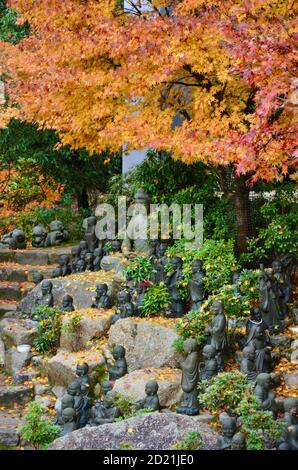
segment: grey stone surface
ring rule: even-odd
[[[177,404],[182,399],[181,378],[181,371],[176,369],[146,369],[144,370],[140,369],[129,373],[116,381],[112,390],[121,394],[132,401],[136,401],[145,397],[145,386],[147,381],[152,380],[156,380],[159,386],[158,394],[160,403],[162,407],[170,407]]]
[[[0,318],[6,314],[6,313],[15,312],[17,307],[17,302],[13,303],[8,303],[4,301],[2,302],[0,302]]]
[[[297,350],[298,350],[298,339],[294,340],[291,344],[291,349],[292,351]]]
[[[285,346],[289,345],[290,341],[290,339],[288,336],[284,335],[276,335],[274,336],[270,336],[270,341],[273,347],[280,346]]]
[[[26,380],[28,376],[22,377],[21,370],[25,367],[29,365],[31,357],[31,352],[19,352],[16,348],[12,348],[7,350],[5,354],[5,370],[8,374],[12,376],[14,383],[20,383]]]
[[[119,254],[114,254],[116,255],[107,255],[102,258],[101,263],[101,268],[105,271],[109,272],[110,271],[114,271],[120,273],[122,272],[123,266],[124,261],[125,263],[125,258],[123,255]]]
[[[33,394],[33,386],[17,385],[19,386],[0,386],[0,406],[10,406],[16,403],[24,403],[32,400]]]
[[[136,320],[132,318],[118,320],[110,329],[109,336],[109,345],[118,344],[124,346],[126,350],[126,358],[128,366],[128,370],[132,371],[137,369],[170,367],[175,368],[179,367],[184,355],[177,352],[173,346],[174,340],[178,338],[177,333],[172,329],[156,323],[145,320]]]
[[[284,380],[287,387],[292,388],[297,390],[298,388],[298,372],[296,373],[285,373],[284,376]]]
[[[80,430],[75,431],[65,436],[54,441],[50,448],[52,450],[113,450],[120,449],[127,445],[136,450],[170,450],[173,446],[179,442],[191,431],[197,431],[201,433],[203,440],[202,449],[215,449],[218,436],[208,425],[200,421],[194,417],[190,417],[173,413],[160,413],[156,412],[138,416],[116,423],[103,425],[96,427],[86,427]]]
[[[9,318],[5,318],[0,321],[0,336],[6,344],[6,348],[9,348],[13,346],[17,346],[23,344],[28,344],[32,345],[34,340],[36,336],[36,322],[29,319]]]
[[[297,364],[298,364],[298,349],[292,351],[290,359],[292,363]]]
[[[0,299],[10,300],[13,301],[17,301],[21,299],[22,295],[22,293],[19,284],[15,283],[9,283],[1,280],[0,285]]]
[[[48,384],[42,384],[38,382],[37,382],[35,383],[34,384],[34,394],[37,395],[43,395],[48,393],[51,389],[50,385]]]
[[[12,415],[4,410],[0,410],[0,446],[9,447],[14,447],[18,445],[20,440],[20,437],[17,430],[22,425],[23,421],[20,416],[16,415]]]
[[[0,337],[0,368],[4,367],[5,363],[5,346],[3,341]]]

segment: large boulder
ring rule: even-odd
[[[5,318],[0,321],[0,336],[4,342],[7,348],[9,348],[13,346],[17,346],[23,344],[28,344],[32,345],[37,333],[37,323],[29,319],[9,318]]]
[[[109,294],[113,299],[119,286],[120,276],[102,271],[97,272],[86,272],[72,275],[60,278],[51,279],[53,286],[54,305],[58,307],[62,305],[62,300],[65,294],[68,294],[72,296],[74,300],[74,305],[76,309],[85,309],[91,307],[95,296],[96,286],[99,283],[106,283],[109,288]],[[32,310],[34,307],[37,296],[41,291],[40,285],[38,285],[18,304],[18,310],[25,314],[31,314]]]
[[[60,350],[57,354],[48,361],[46,365],[46,370],[48,375],[49,381],[52,386],[61,386],[66,388],[68,385],[76,379],[76,364],[86,362],[89,366],[89,374],[92,384],[94,384],[99,381],[104,369],[105,360],[100,351],[96,350],[88,350],[75,353],[70,353],[66,351]]]
[[[80,351],[85,348],[87,343],[94,338],[100,338],[107,333],[111,323],[113,312],[112,310],[95,309],[91,309],[78,310],[64,316],[63,321],[60,339],[60,348],[72,352]],[[74,317],[80,319],[73,332],[71,328],[71,322]]]
[[[208,450],[215,449],[218,436],[208,425],[200,420],[200,417],[191,417],[170,412],[168,413],[151,413],[145,414],[115,423],[102,425],[97,427],[86,427],[71,433],[54,441],[50,447],[50,450],[117,450],[129,447],[135,450],[169,450],[184,439],[191,432],[196,431],[201,434],[203,441],[201,449]]]
[[[133,371],[119,379],[115,382],[113,390],[131,401],[136,401],[142,399],[145,395],[145,386],[147,381],[152,380],[156,380],[159,386],[158,394],[161,406],[164,407],[170,407],[177,404],[182,399],[181,378],[181,371],[176,369],[155,369],[142,369]]]
[[[127,318],[119,320],[111,327],[109,334],[109,345],[111,346],[116,344],[124,346],[126,350],[126,358],[129,372],[137,369],[154,368],[162,368],[166,367],[177,368],[184,357],[173,348],[173,342],[179,337],[172,327],[167,326],[164,324],[144,319]]]
[[[5,370],[8,374],[12,376],[14,383],[23,383],[22,370],[30,364],[31,356],[31,351],[20,351],[14,347],[6,351],[5,356]]]

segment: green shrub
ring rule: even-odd
[[[170,295],[167,289],[162,282],[158,285],[154,286],[148,288],[144,295],[141,306],[142,315],[147,316],[166,313],[167,310],[170,305],[171,300]]]
[[[247,450],[265,450],[274,447],[276,441],[281,435],[284,429],[285,424],[281,421],[273,420],[271,412],[258,409],[258,405],[254,395],[250,394],[243,398],[238,405],[235,411],[239,417],[239,421],[241,426],[241,431],[246,435],[246,446]]]
[[[174,450],[196,450],[201,448],[203,440],[201,435],[200,432],[196,431],[189,431],[184,437],[181,441],[176,443],[173,447]]]
[[[200,347],[206,342],[205,328],[209,326],[212,318],[211,310],[205,310],[203,306],[200,310],[192,311],[185,315],[180,319],[176,323],[175,327],[181,339],[175,341],[174,345],[177,350],[183,350],[183,341],[188,338],[191,337],[196,339]]]
[[[65,331],[69,336],[73,336],[77,333],[79,326],[81,319],[82,321],[82,316],[79,314],[74,314],[69,316],[68,317],[68,321],[64,323],[61,327],[61,330]]]
[[[61,331],[62,321],[62,313],[58,308],[54,307],[45,307],[41,306],[34,309],[38,319],[37,334],[33,344],[35,348],[39,353],[54,352],[58,345]]]
[[[132,279],[135,283],[139,283],[144,281],[148,281],[151,277],[154,271],[152,264],[152,260],[151,257],[141,256],[135,256],[128,264],[124,269],[124,274],[128,279]]]
[[[41,406],[38,402],[34,401],[29,404],[29,410],[25,417],[25,424],[20,427],[19,431],[22,437],[25,441],[30,443],[36,449],[46,449],[49,444],[59,436],[61,429],[57,426],[53,424],[51,420],[44,417],[43,414],[44,413]]]
[[[200,397],[200,401],[204,403],[211,412],[221,411],[229,408],[234,410],[239,404],[245,396],[248,391],[250,386],[247,381],[246,376],[237,371],[233,371],[229,372],[223,372],[212,378],[204,393]]]
[[[127,419],[131,417],[136,411],[136,405],[131,401],[119,393],[118,393],[113,396],[112,401],[113,399],[113,404],[120,409],[122,415],[120,419]]]

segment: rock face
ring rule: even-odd
[[[129,318],[118,320],[111,328],[109,334],[109,345],[118,344],[124,346],[126,350],[126,358],[128,365],[128,370],[133,371],[137,369],[170,367],[175,369],[179,366],[183,356],[174,349],[173,344],[174,340],[178,338],[178,336],[173,329],[144,320],[138,320]]]
[[[62,300],[65,294],[68,294],[72,296],[74,300],[74,307],[77,309],[84,309],[90,307],[95,296],[96,284],[98,283],[105,282],[109,288],[109,294],[113,298],[118,288],[118,281],[117,276],[111,276],[107,277],[107,273],[99,271],[94,273],[90,272],[85,272],[80,274],[76,274],[61,278],[52,279],[53,287],[54,305],[58,307],[62,305]],[[18,310],[26,314],[31,314],[37,296],[40,291],[40,285],[38,285],[18,304]]]
[[[120,393],[131,401],[136,401],[142,399],[145,395],[145,385],[148,380],[156,380],[159,385],[158,396],[162,407],[170,407],[177,404],[182,399],[181,378],[181,371],[176,369],[146,369],[144,370],[137,370],[130,373],[115,382],[113,391]]]
[[[111,424],[107,424],[96,427],[86,427],[80,430],[75,431],[65,436],[54,441],[50,448],[52,450],[113,450],[120,449],[128,445],[133,449],[138,450],[168,450],[183,439],[189,432],[196,431],[201,433],[203,440],[203,444],[201,448],[208,450],[215,449],[218,436],[208,425],[200,421],[200,417],[190,417],[173,413],[149,413]]]
[[[31,358],[31,352],[19,352],[16,348],[12,348],[7,350],[5,354],[5,370],[8,374],[12,376],[14,383],[23,383],[23,377],[21,371],[23,368],[29,365]]]
[[[284,374],[284,380],[287,387],[292,388],[296,390],[298,389],[298,373],[288,373]]]
[[[4,318],[4,319],[0,321],[0,335],[3,340],[8,348],[13,346],[17,346],[23,344],[28,344],[32,345],[36,334],[36,322],[29,319]]]
[[[89,309],[87,310],[79,310],[72,314],[65,315],[63,319],[63,324],[60,339],[60,348],[72,352],[80,351],[85,348],[87,342],[94,338],[101,338],[108,330],[110,326],[113,313],[111,310],[105,310]],[[73,332],[68,329],[73,315],[79,315],[81,319]]]
[[[90,378],[92,383],[96,383],[101,375],[103,366],[105,362],[104,358],[99,351],[84,351],[80,353],[70,353],[60,350],[55,356],[50,359],[46,365],[46,368],[50,384],[53,386],[61,386],[66,388],[70,383],[76,379],[75,371],[77,363],[87,362],[89,366]]]
[[[0,406],[11,406],[15,403],[25,403],[32,400],[33,394],[33,386],[18,385],[20,386],[0,386]]]
[[[13,415],[3,410],[0,410],[0,446],[10,447],[14,447],[18,445],[20,440],[20,437],[17,430],[23,423],[22,419],[18,416]]]

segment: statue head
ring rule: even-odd
[[[17,241],[15,242],[21,243],[25,241],[25,235],[23,231],[19,229],[14,229],[12,233],[12,237]]]
[[[245,346],[242,352],[244,358],[251,360],[254,360],[255,356],[255,352],[254,348],[250,346]]]
[[[96,293],[98,297],[102,297],[100,296],[107,294],[108,290],[108,288],[107,284],[103,283],[100,283],[96,285]]]
[[[257,375],[256,380],[256,384],[260,386],[266,390],[267,391],[269,391],[271,387],[271,378],[270,374],[266,373],[261,373]]]
[[[87,254],[86,252],[85,258],[85,262],[88,264],[92,264],[93,262],[93,258],[94,258],[92,253],[88,252]]]
[[[231,417],[226,413],[224,412],[219,415],[219,419],[222,427],[222,433],[225,437],[230,438],[232,438],[235,432],[236,428],[236,419],[232,417]]]
[[[97,222],[97,220],[95,216],[91,216],[86,219],[86,224],[87,228],[90,228],[95,226]]]
[[[207,360],[209,360],[213,358],[215,358],[216,354],[216,349],[211,345],[205,345],[202,351],[202,353],[203,357]]]
[[[51,232],[58,231],[63,232],[64,230],[64,226],[62,222],[58,220],[55,220],[51,222],[49,226]]]
[[[238,432],[233,436],[231,444],[231,450],[244,450],[246,442],[245,441],[245,437],[243,433],[239,432]]]
[[[191,352],[197,351],[198,347],[198,345],[197,341],[193,338],[189,338],[184,341],[184,352],[188,354],[193,353]]]
[[[47,232],[45,228],[41,225],[38,225],[34,227],[32,231],[32,237],[34,238],[38,238],[45,239],[47,235]]]
[[[94,253],[94,257],[101,257],[103,253],[103,251],[102,247],[99,247],[95,249],[93,255]]]
[[[165,256],[166,252],[168,248],[168,245],[165,243],[160,243],[158,250],[158,253],[159,257]]]
[[[213,315],[216,315],[223,314],[223,303],[219,301],[214,300],[212,303],[212,309]]]
[[[86,267],[86,263],[85,263],[84,259],[79,259],[76,264],[76,266],[77,272],[81,272],[85,271]]]
[[[59,257],[59,265],[62,267],[68,265],[70,260],[69,259],[68,255],[67,255],[64,254]]]
[[[149,381],[148,381],[145,386],[145,392],[147,396],[152,396],[156,395],[158,390],[159,386],[157,382],[153,380]]]
[[[285,400],[284,405],[285,412],[291,413],[293,415],[298,416],[298,399],[290,397]]]
[[[122,288],[118,293],[117,298],[119,303],[127,303],[131,302],[131,295],[128,289]]]
[[[78,381],[74,381],[69,385],[67,389],[67,393],[72,396],[80,395],[81,391],[81,387],[79,382]]]
[[[62,271],[61,267],[55,267],[52,272],[52,278],[57,278],[62,276]]]
[[[72,258],[80,257],[79,256],[81,251],[81,247],[79,246],[73,246],[71,249],[71,254]]]
[[[62,300],[62,305],[64,308],[69,306],[72,305],[73,305],[73,297],[71,295],[68,294],[64,295],[64,296]]]
[[[281,273],[282,271],[282,263],[278,260],[274,260],[272,264],[272,269],[273,273]]]
[[[192,273],[194,273],[202,271],[203,267],[203,264],[201,260],[200,260],[197,259],[192,262]]]
[[[41,282],[41,287],[42,295],[47,295],[51,293],[52,291],[53,285],[51,281],[47,279]]]
[[[112,391],[112,387],[113,388],[110,382],[108,381],[103,381],[101,384],[101,389],[103,394],[105,395],[109,392]]]
[[[82,377],[87,375],[89,370],[89,367],[87,363],[83,363],[81,364],[77,364],[76,369],[76,374],[78,377]]]
[[[134,199],[137,204],[147,204],[150,199],[150,196],[141,188],[137,190],[134,196]]]
[[[63,410],[67,408],[73,408],[75,402],[74,397],[68,394],[67,394],[63,396],[61,400],[61,409]]]
[[[174,270],[176,270],[182,268],[183,261],[182,260],[180,257],[174,256],[172,259],[172,266]]]
[[[113,350],[112,355],[113,353],[113,357],[115,360],[126,357],[125,356],[126,351],[125,348],[121,345],[116,345]]]
[[[258,322],[260,322],[262,319],[262,315],[260,309],[256,307],[250,309],[250,315],[252,320]]]
[[[44,277],[39,271],[35,271],[33,274],[33,281],[36,285],[43,281]]]
[[[74,409],[72,408],[65,408],[62,412],[62,419],[64,423],[74,422],[73,421],[75,420],[76,414]]]
[[[79,246],[81,251],[85,251],[88,250],[88,244],[85,240],[81,240],[83,241],[80,241]]]

